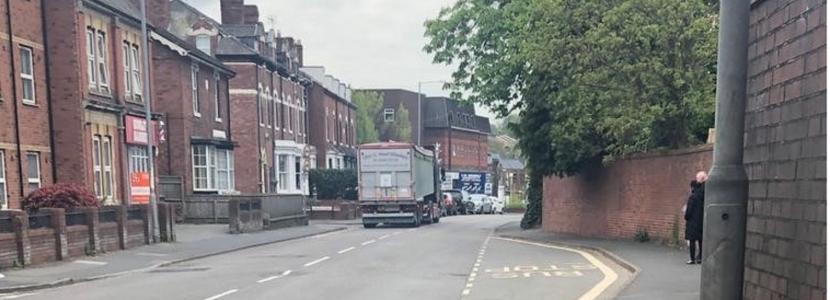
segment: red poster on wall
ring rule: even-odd
[[[150,199],[150,180],[149,173],[145,172],[135,172],[130,175],[130,187],[132,199],[131,204],[145,204],[149,203]]]

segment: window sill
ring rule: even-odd
[[[218,123],[222,123],[222,119],[214,119],[214,121]]]
[[[35,107],[33,108],[38,108],[41,106],[36,103],[37,102],[22,101],[22,103],[24,106]]]
[[[201,114],[199,113],[194,113],[194,115],[193,116],[197,118],[201,118]]]
[[[89,92],[92,96],[93,95],[100,97],[111,99],[112,99],[112,94],[111,94],[108,92],[102,92],[96,89],[90,87]]]

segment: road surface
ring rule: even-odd
[[[619,270],[597,256],[574,250],[501,238],[493,235],[495,227],[520,219],[517,215],[479,215],[442,218],[441,223],[417,228],[385,228],[365,229],[356,226],[340,232],[249,249],[134,274],[46,290],[9,295],[0,295],[0,299],[22,299],[26,300],[53,299],[76,300],[103,299],[213,300],[256,299],[340,299],[344,300],[391,299],[411,300],[438,299],[540,299],[583,300],[602,299],[609,286],[620,283]]]

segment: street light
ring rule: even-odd
[[[420,146],[422,143],[422,134],[423,130],[422,121],[422,113],[421,109],[422,105],[422,84],[429,83],[447,83],[446,81],[440,80],[435,80],[431,81],[419,81],[418,84],[418,131],[417,144]]]
[[[149,58],[147,24],[147,17],[146,0],[140,0],[141,14],[142,40],[141,38],[142,48],[142,56],[143,78],[144,82],[143,86],[143,90],[145,97],[144,105],[147,135],[147,153],[149,161],[148,171],[150,181],[150,198],[149,203],[151,214],[151,227],[150,229],[153,243],[159,242],[158,227],[158,220],[157,201],[155,193],[154,158],[153,143],[155,131],[153,127],[150,103],[151,97],[149,86],[150,82],[149,75]]]

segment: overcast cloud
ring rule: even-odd
[[[302,41],[304,48],[304,63],[309,66],[322,64],[328,73],[349,84],[354,88],[399,88],[417,91],[417,81],[451,80],[452,67],[432,64],[431,56],[422,51],[425,41],[423,24],[426,19],[436,17],[442,7],[452,5],[456,0],[246,0],[246,4],[256,4],[259,8],[261,21],[268,27],[272,24],[285,36],[291,36]],[[221,21],[219,0],[184,0],[218,21]],[[441,89],[441,83],[424,83],[423,88],[424,93],[432,96],[449,94]],[[493,117],[483,109],[478,108],[477,113]]]

